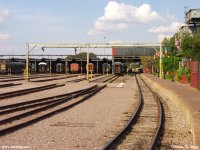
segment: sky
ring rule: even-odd
[[[120,43],[118,42],[131,43],[156,43],[161,41],[165,37],[170,37],[176,32],[181,25],[184,25],[184,15],[185,7],[187,10],[196,8],[200,8],[200,0],[121,0],[0,0],[0,55],[7,54],[25,54],[26,43],[89,43],[87,42],[96,43],[111,42]],[[40,48],[35,48],[30,54],[72,54],[75,52],[70,49],[49,49],[42,52]],[[103,54],[103,50],[90,50],[93,52],[99,54]],[[110,50],[105,53],[110,54]]]

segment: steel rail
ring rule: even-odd
[[[30,81],[31,82],[46,82],[56,80],[66,79],[69,78],[76,77],[79,75],[72,75],[70,76],[58,77],[48,76],[47,79],[42,79]],[[31,78],[29,79],[34,79],[32,78]],[[53,77],[53,78],[52,79],[52,77]]]
[[[0,80],[0,82],[5,82],[18,81],[24,80],[24,78],[14,78],[10,79],[6,79]]]
[[[114,76],[110,78],[103,81],[102,82],[104,83],[109,81],[113,79],[114,78],[116,78],[116,76]]]
[[[85,96],[80,100],[73,103],[67,106],[63,106],[62,108],[57,109],[50,112],[48,112],[45,114],[24,122],[8,127],[0,130],[0,137],[16,131],[20,129],[28,126],[38,122],[45,119],[62,112],[67,110],[83,102],[97,93],[101,90],[105,88],[108,85],[106,84],[102,85],[104,86],[96,86],[91,90],[90,90],[89,94]],[[2,124],[7,123],[11,121],[12,123],[12,120],[5,121],[5,119],[2,123]],[[78,97],[78,93],[76,96],[71,96],[71,99]],[[83,90],[82,91],[82,95],[83,93],[85,94],[88,92]],[[21,116],[19,116],[15,118],[13,119],[19,119],[18,117],[22,117],[23,119],[23,115]],[[64,101],[60,101],[61,104]],[[80,92],[79,95],[81,95]],[[31,112],[26,112],[29,113]],[[28,114],[23,114],[26,115]]]
[[[57,75],[59,74],[53,75],[55,74],[51,75],[39,76],[31,76],[30,79],[42,78],[38,80],[40,81],[30,81],[33,82],[45,82],[45,80],[49,80],[48,81],[52,80],[52,77],[54,77],[53,81],[54,80],[58,80],[62,78],[64,79],[65,78],[69,78],[79,76],[77,75],[72,75],[64,77],[55,77],[57,76],[61,76],[64,74]],[[16,81],[25,80],[24,77],[20,76],[22,77],[10,77],[0,78],[0,82],[7,82]],[[43,78],[48,78],[46,79],[41,79]],[[51,79],[47,79],[50,78],[51,78]]]
[[[16,120],[26,117],[31,115],[36,114],[45,110],[47,110],[54,107],[62,104],[66,102],[71,99],[76,98],[83,95],[88,94],[91,92],[91,89],[87,89],[87,90],[80,92],[74,95],[70,95],[64,98],[57,100],[59,101],[55,101],[51,103],[50,103],[45,106],[29,111],[21,114],[10,117],[3,120],[0,120],[0,125],[15,121]],[[96,86],[95,88],[97,88]]]
[[[115,76],[111,76],[111,77],[109,77],[108,79],[103,80],[104,78],[106,78],[107,76],[102,76],[102,77],[96,79],[93,79],[93,80],[89,80],[89,82],[96,82],[96,81],[99,81],[103,83],[107,82],[108,81],[114,78]],[[102,80],[103,80],[103,81]]]
[[[46,90],[59,87],[62,86],[66,85],[64,84],[51,84],[49,85],[48,85],[37,87],[26,89],[16,91],[8,92],[0,94],[0,100],[7,98],[18,96],[19,96],[35,92]]]
[[[1,84],[0,87],[1,88],[9,87],[14,86],[22,85],[22,83],[18,83],[16,84],[12,83],[8,83],[6,84]]]
[[[20,129],[30,125],[34,123],[38,122],[42,120],[50,117],[57,114],[67,110],[83,102],[94,95],[101,90],[107,86],[106,85],[99,87],[95,88],[95,90],[87,95],[87,96],[84,97],[80,100],[74,103],[67,106],[65,106],[59,109],[53,111],[41,116],[35,118],[25,122],[21,123],[18,124],[4,129],[0,130],[0,137],[5,135],[16,131]]]
[[[87,91],[91,90],[92,92],[93,88],[97,87],[97,85],[93,86],[92,87],[80,90],[65,94],[60,95],[53,97],[46,98],[42,99],[33,100],[19,103],[15,104],[12,104],[9,108],[9,105],[3,106],[3,111],[0,111],[0,115],[8,114],[10,113],[19,111],[28,109],[30,108],[41,107],[45,105],[49,105],[49,104],[57,102],[67,98],[70,96],[76,97],[75,96],[78,94],[83,92],[84,91],[89,90]],[[0,109],[1,110],[2,110],[1,106]],[[14,105],[15,107],[12,106]],[[6,111],[5,109],[6,107]]]
[[[87,78],[83,77],[79,79],[76,79],[68,81],[66,82],[73,82],[74,83],[86,80],[86,79]],[[97,75],[93,75],[94,78],[102,75],[98,74]]]
[[[141,89],[139,85],[139,83],[136,76],[135,75],[136,82],[138,87],[139,97],[138,105],[137,106],[136,111],[135,111],[130,119],[123,129],[112,139],[105,145],[104,146],[102,149],[103,150],[107,150],[112,149],[112,148],[117,141],[118,140],[124,135],[125,135],[129,128],[132,124],[133,123],[136,121],[140,111],[141,111],[143,103],[143,98]]]
[[[120,77],[118,76],[114,76],[116,77],[110,80],[109,79],[109,83],[111,83],[118,79]]]
[[[102,79],[108,76],[103,75],[105,76],[103,76],[102,74],[102,77],[94,79],[90,79],[89,82],[94,82]]]
[[[38,99],[28,101],[16,103],[2,106],[0,106],[0,110],[10,109],[12,108],[16,108],[21,106],[28,105],[40,102],[48,101],[50,99],[55,99],[63,97],[68,96],[71,94],[74,94],[78,92],[84,91],[86,89],[82,89],[83,90],[79,90],[72,92],[64,94],[57,95],[49,97]],[[87,89],[92,88],[98,86],[96,85],[93,86],[88,88],[85,88]]]
[[[157,104],[158,104],[159,112],[159,117],[158,126],[156,130],[155,136],[153,138],[151,142],[150,149],[153,150],[154,150],[158,139],[162,129],[164,120],[163,118],[164,116],[164,112],[161,100],[160,99],[157,94],[153,91],[147,83],[139,76],[142,81],[151,92],[156,100]]]

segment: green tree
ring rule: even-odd
[[[83,60],[87,59],[87,52],[81,52],[81,53],[74,55],[68,56],[68,59],[83,59]],[[92,53],[89,54],[89,59],[98,59],[96,54]]]
[[[173,56],[169,56],[167,57],[163,57],[163,65],[164,79],[167,72],[172,72],[173,70],[174,67],[174,70],[178,70],[179,68],[179,61],[182,59],[179,57],[174,57],[174,64],[173,61]]]
[[[193,34],[191,33],[184,33],[181,39],[181,46],[182,52],[185,57],[190,58],[194,61],[199,61],[200,59],[200,34],[198,33]]]
[[[149,63],[150,56],[142,56],[141,59],[141,63],[144,65],[142,66],[148,67]]]
[[[158,73],[158,77],[159,75],[159,65],[160,59],[161,58],[157,57],[152,61],[152,64],[154,68],[155,73]]]
[[[163,67],[164,79],[167,72],[172,72],[174,67],[174,70],[176,70],[180,67],[179,66],[180,57],[177,57],[176,54],[177,49],[175,45],[175,36],[179,41],[180,39],[180,35],[181,34],[177,33],[175,35],[170,38],[169,39],[165,38],[164,39],[162,42],[163,47],[164,46],[168,45],[168,51],[167,55],[163,56]],[[174,58],[174,63],[173,61]]]
[[[195,55],[194,56],[194,60],[195,60],[199,61],[200,59],[200,34],[196,34],[194,35],[193,46],[193,52]]]

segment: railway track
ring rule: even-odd
[[[36,92],[50,89],[60,87],[66,85],[64,84],[51,84],[49,85],[48,85],[37,87],[26,89],[19,90],[10,92],[8,92],[0,94],[0,100],[7,98],[19,96],[27,94]]]
[[[66,79],[69,78],[76,77],[79,75],[69,75],[71,76],[57,77],[56,77],[44,79],[34,80],[30,82],[44,82],[56,80]],[[31,78],[34,79],[36,78]],[[49,77],[51,77],[50,75]]]
[[[119,77],[120,76],[115,76],[112,78],[110,78],[103,81],[103,83],[107,82],[111,83],[118,79]]]
[[[28,126],[50,117],[67,110],[85,101],[103,89],[107,86],[107,83],[102,83],[101,85],[97,85],[97,84],[91,87],[84,89],[60,95],[39,99],[31,100],[23,102],[12,104],[1,106],[0,107],[0,115],[2,119],[0,121],[0,136],[3,136],[11,133]],[[117,77],[113,78],[108,82],[111,82]]]
[[[41,78],[40,80],[32,81],[35,82],[42,82],[54,80],[58,80],[59,78],[63,78],[61,77],[54,77],[57,76],[62,76],[62,74],[49,74],[47,75],[30,75],[30,78],[28,79],[36,79]],[[6,76],[1,78],[0,77],[0,82],[5,82],[20,81],[25,80],[23,76]],[[44,78],[51,78],[49,79],[42,79]],[[67,77],[62,77],[65,78]]]
[[[0,79],[8,79],[17,78],[21,78],[23,76],[19,75],[21,76],[14,76],[4,75],[2,76],[1,74]]]
[[[114,149],[155,149],[159,147],[159,136],[162,128],[163,122],[163,110],[161,102],[159,98],[155,92],[145,83],[143,79],[139,77],[138,79],[136,76],[136,80],[138,87],[139,95],[139,99],[138,104],[128,121],[117,135],[112,138],[105,146],[104,144],[103,150]]]
[[[97,79],[90,80],[90,82],[99,82],[106,83],[107,82],[111,83],[120,77],[118,76],[105,76],[101,77]]]
[[[1,88],[9,87],[14,86],[22,85],[22,83],[18,83],[16,84],[12,83],[8,83],[6,84],[1,84],[0,87]]]
[[[106,87],[106,83],[105,85],[101,86],[96,85],[89,88],[62,95],[60,95],[43,99],[34,100],[21,103],[14,104],[0,107],[0,115],[2,119],[0,121],[0,136],[4,136],[5,135],[13,132],[25,127],[42,120],[69,109],[83,102],[95,94],[99,91]]]
[[[0,80],[0,82],[8,82],[17,81],[21,81],[25,79],[23,78],[12,78],[10,79],[6,79]]]
[[[68,81],[66,82],[70,82],[74,83],[86,80],[86,77],[81,78]],[[97,75],[93,75],[93,79],[94,78],[102,75],[98,74]]]

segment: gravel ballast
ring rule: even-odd
[[[126,115],[126,113],[138,99],[137,98],[137,88],[134,77],[129,77],[126,81],[123,88],[117,88],[111,84],[106,88],[96,95],[83,103],[69,110],[42,121],[33,125],[20,130],[0,138],[1,143],[0,146],[27,146],[31,149],[58,149],[62,150],[73,149],[101,149],[106,142],[110,139],[110,136],[121,128],[120,123]],[[73,89],[82,87],[87,86],[91,86],[95,84],[87,83],[83,82],[82,84],[78,83],[74,84],[67,89]]]
[[[125,125],[137,104],[138,100],[138,88],[134,76],[125,76],[120,78],[113,83],[108,84],[106,88],[101,91],[88,100],[68,110],[58,114],[10,134],[0,137],[0,149],[12,149],[55,150],[71,150],[82,149],[86,150],[95,149],[101,149],[112,137],[118,133],[121,128]],[[192,143],[192,138],[189,126],[185,121],[183,115],[177,107],[172,104],[165,96],[162,99],[166,115],[166,121],[164,135],[161,143],[162,149],[170,149],[174,146],[185,144],[190,146]],[[59,80],[59,81],[44,83],[26,83],[19,85],[23,88],[42,85],[59,82],[66,82],[65,86],[57,88],[39,92],[17,97],[8,99],[4,99],[0,101],[0,106],[19,102],[61,94],[70,92],[93,86],[93,85],[101,83],[88,83],[87,81],[83,81],[75,83],[70,83],[65,80]],[[123,88],[115,88],[123,82]]]

